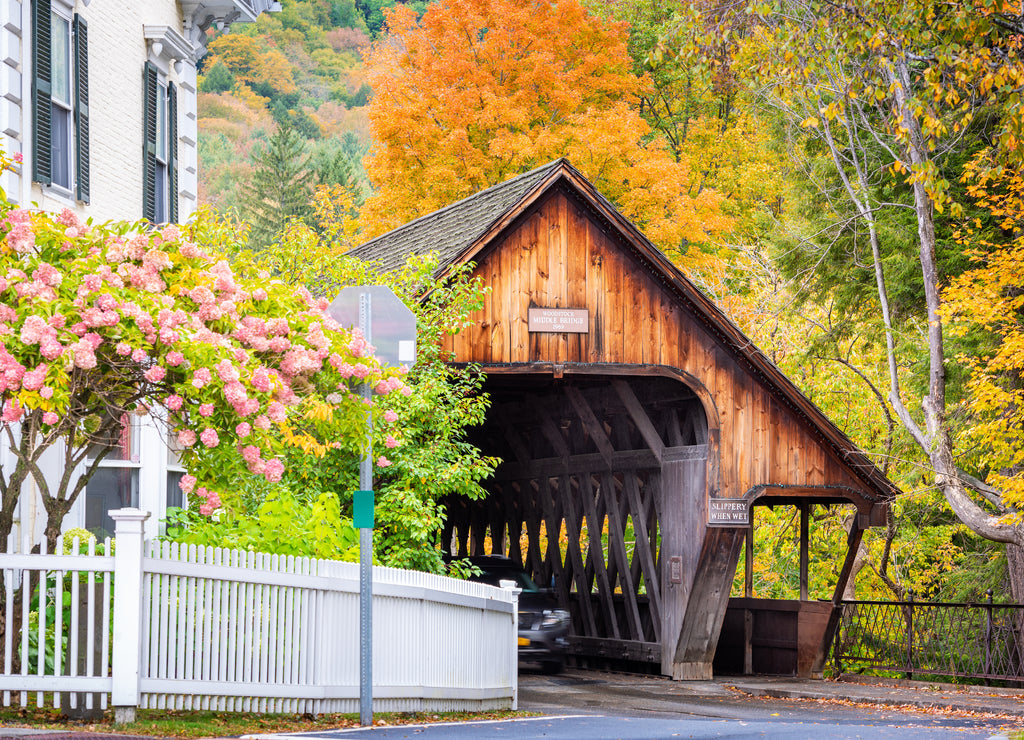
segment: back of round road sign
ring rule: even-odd
[[[351,286],[343,288],[328,308],[327,313],[343,327],[358,328],[360,320],[359,309],[361,295],[369,295],[372,306],[369,337],[375,349],[374,353],[385,365],[392,366],[406,365],[411,368],[416,358],[416,319],[414,314],[394,293],[389,287],[381,285]]]

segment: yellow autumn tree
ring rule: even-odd
[[[684,160],[676,162],[634,107],[650,81],[632,74],[625,26],[591,16],[577,0],[442,0],[431,5],[419,22],[411,8],[398,7],[388,15],[386,35],[372,47],[368,63],[374,95],[368,112],[376,144],[367,161],[367,171],[377,191],[367,202],[362,215],[367,235],[372,236],[564,155],[653,240],[691,270],[715,269],[719,258],[710,250],[711,237],[729,227],[718,192],[701,188],[700,178]]]
[[[943,293],[945,313],[951,320],[953,335],[982,337],[988,338],[987,348],[958,358],[970,369],[969,394],[964,403],[971,420],[966,435],[990,484],[1001,491],[1003,500],[1019,513],[1024,507],[1024,225],[1024,177],[1017,170],[989,168],[981,156],[967,168],[968,193],[997,221],[995,229],[984,230],[979,220],[961,231],[961,239],[975,243],[976,248],[968,253],[976,266],[953,280]]]
[[[268,80],[278,92],[288,94],[297,90],[292,73],[292,66],[281,52],[265,39],[238,34],[225,34],[211,41],[208,47],[210,56],[206,67],[211,68],[218,62],[223,63],[234,76],[236,80],[249,86]]]

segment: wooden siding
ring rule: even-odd
[[[757,485],[822,487],[821,496],[831,489],[851,489],[871,495],[872,489],[843,462],[832,445],[776,393],[689,308],[642,260],[576,198],[556,189],[514,223],[511,229],[477,257],[476,272],[491,290],[483,308],[471,317],[475,326],[448,340],[457,361],[496,365],[542,363],[558,365],[607,363],[670,368],[683,372],[705,403],[712,440],[716,437],[720,460],[709,459],[709,494],[740,498]],[[590,326],[588,334],[529,333],[526,310],[531,306],[588,309]],[[805,488],[800,495],[816,495]]]

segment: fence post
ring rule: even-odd
[[[991,659],[992,623],[993,589],[989,588],[986,593],[987,597],[986,612],[985,647],[985,659],[984,674],[985,672],[984,685],[989,686],[991,682],[988,676],[992,673]]]
[[[833,604],[833,610],[839,610],[839,615],[836,627],[831,644],[831,651],[834,664],[837,675],[841,675],[843,671],[842,666],[841,648],[842,644],[842,632],[844,625],[844,621],[848,605],[844,603],[837,605]],[[749,650],[749,638],[748,640],[748,652]]]
[[[907,612],[907,662],[905,675],[907,679],[912,679],[913,675],[913,659],[914,637],[914,592],[911,588],[908,592],[909,600],[909,604]]]
[[[150,514],[134,508],[123,508],[108,513],[115,522],[113,632],[116,637],[112,643],[112,701],[115,723],[120,724],[134,722],[140,697],[139,683],[140,673],[143,571],[142,566],[144,533],[143,524]]]
[[[512,628],[511,654],[512,710],[518,710],[518,624],[519,620],[518,607],[519,596],[523,591],[514,581],[504,580],[498,583],[502,588],[512,593],[513,597]]]

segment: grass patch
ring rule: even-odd
[[[297,732],[356,727],[358,723],[358,714],[323,714],[318,716],[287,714],[263,714],[232,712],[139,709],[135,723],[118,725],[113,722],[113,710],[108,710],[101,721],[75,721],[62,718],[60,711],[52,708],[0,708],[0,727],[16,726],[76,732],[109,733],[163,737],[189,738],[230,737],[253,734]],[[534,715],[527,712],[504,711],[436,713],[426,712],[402,713],[379,713],[374,715],[375,725],[392,725],[481,720],[507,719]]]

